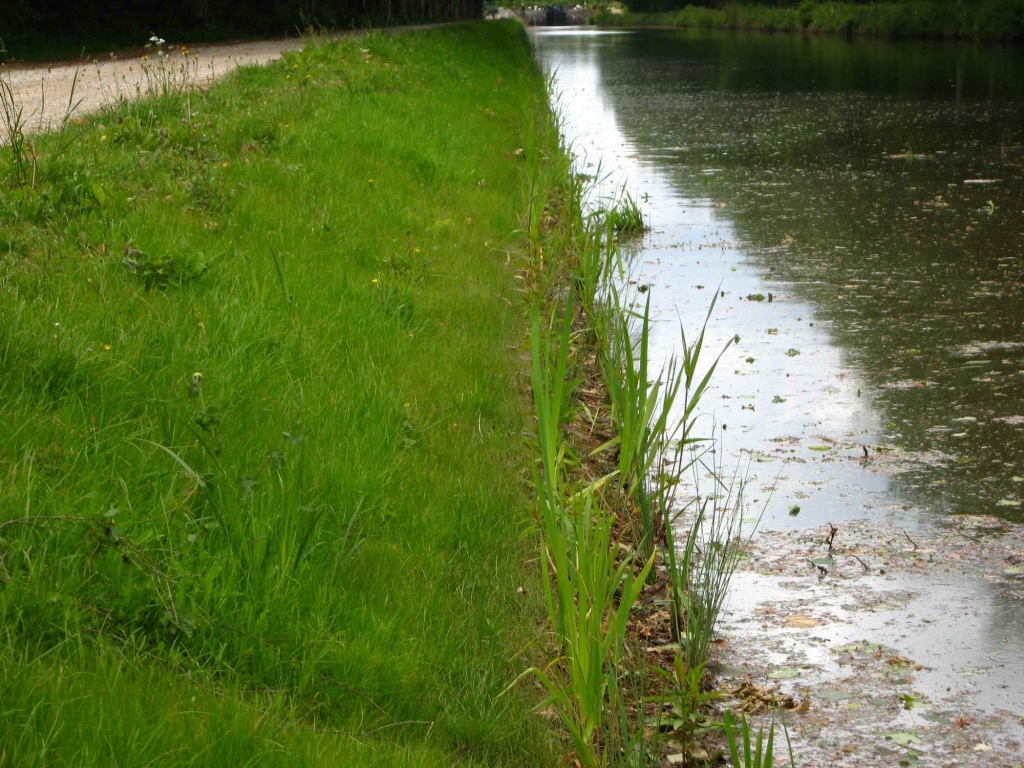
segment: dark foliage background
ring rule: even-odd
[[[238,36],[293,33],[311,23],[332,27],[458,19],[480,17],[483,0],[0,0],[0,37],[12,51],[24,40],[88,44],[118,42],[141,46],[153,32],[173,43]]]

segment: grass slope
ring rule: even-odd
[[[523,664],[513,659],[544,610],[525,564],[537,551],[524,525],[531,500],[523,475],[530,459],[523,445],[523,317],[508,256],[522,203],[519,149],[531,124],[548,123],[543,83],[518,24],[499,22],[314,44],[274,66],[244,69],[206,94],[174,95],[120,107],[70,131],[71,149],[60,155],[57,135],[36,140],[37,168],[21,174],[4,146],[0,201],[0,765],[552,765],[546,729],[527,714],[533,702],[525,688],[500,695]]]
[[[1020,0],[986,0],[976,3],[931,2],[927,0],[909,0],[905,2],[852,3],[846,2],[813,2],[807,0],[798,6],[786,7],[751,4],[727,4],[720,8],[710,8],[688,5],[677,11],[650,13],[599,14],[594,22],[602,26],[627,27],[634,26],[681,27],[801,32],[898,38],[935,38],[1010,41],[1024,40],[1024,3]]]

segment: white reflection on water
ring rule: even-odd
[[[718,350],[735,334],[741,338],[725,355],[703,403],[703,429],[725,424],[721,444],[726,468],[754,457],[749,474],[752,504],[767,498],[766,490],[775,484],[775,492],[765,514],[766,526],[801,526],[862,517],[866,508],[884,506],[890,476],[860,462],[861,446],[879,442],[879,418],[862,392],[868,388],[847,351],[832,339],[829,322],[817,319],[815,306],[790,294],[786,284],[766,279],[738,242],[729,214],[700,188],[684,190],[659,157],[687,140],[687,136],[659,135],[664,149],[643,155],[619,129],[617,114],[605,92],[600,63],[601,46],[615,44],[583,30],[534,31],[539,60],[553,75],[559,115],[582,172],[599,176],[594,195],[605,199],[625,188],[639,201],[652,231],[634,248],[632,281],[651,286],[652,316],[658,321],[652,336],[652,353],[656,364],[679,350],[680,325],[693,336],[700,328],[716,290],[722,290],[708,332],[706,350]],[[798,520],[790,516],[788,510],[796,500],[805,511]],[[901,510],[888,510],[885,518],[902,517]],[[696,169],[712,180],[715,169]],[[747,301],[746,296],[761,294],[765,301]],[[917,519],[909,518],[901,522],[913,526]],[[684,93],[674,98],[693,98]]]

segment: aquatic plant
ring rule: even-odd
[[[615,204],[604,213],[607,222],[616,234],[634,235],[643,233],[649,228],[641,209],[630,193],[623,191],[619,196]]]
[[[745,715],[741,715],[739,728],[737,731],[735,715],[726,711],[723,725],[729,752],[729,758],[732,768],[770,768],[775,765],[774,747],[775,719],[771,718],[766,734],[763,722],[755,735],[752,731]],[[789,766],[796,766],[796,763],[787,729],[783,720],[783,727],[789,754]]]

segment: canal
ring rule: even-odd
[[[805,746],[835,764],[890,764],[894,755],[946,757],[982,744],[992,766],[1020,762],[1020,701],[1024,691],[1024,591],[1016,555],[1024,562],[1024,138],[1024,56],[1014,48],[681,30],[606,31],[564,27],[533,32],[538,59],[552,72],[559,107],[580,171],[595,177],[595,198],[629,191],[649,219],[650,233],[625,247],[631,255],[631,285],[651,295],[658,355],[662,361],[679,349],[679,326],[698,328],[716,291],[719,299],[709,327],[711,349],[738,335],[704,400],[703,430],[716,436],[722,464],[741,468],[753,517],[762,516],[751,562],[737,575],[726,638],[736,652],[730,663],[754,659],[767,678],[813,698],[828,724],[801,729]],[[815,699],[816,692],[849,677],[851,645],[864,640],[916,664],[899,682],[865,671],[838,693]],[[817,552],[830,526],[836,526],[850,558]],[[821,744],[845,739],[862,745],[843,759]],[[966,734],[950,725],[961,714],[989,730]],[[825,575],[805,561],[819,553],[836,561]],[[936,722],[899,704],[918,698]]]

